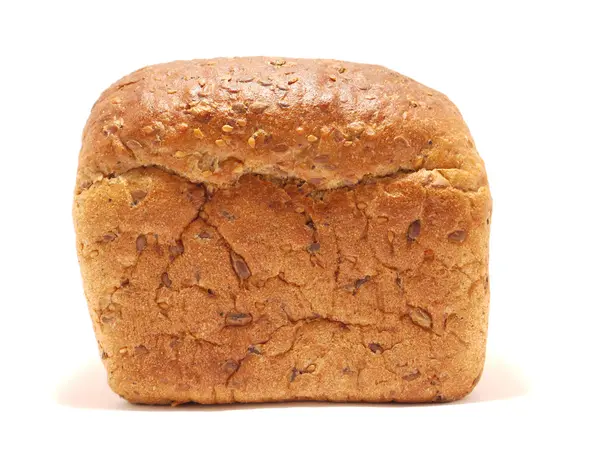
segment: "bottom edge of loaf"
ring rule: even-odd
[[[396,404],[400,405],[435,404],[452,403],[460,400],[468,396],[472,392],[470,391],[461,395],[450,398],[446,398],[441,396],[431,399],[424,400],[412,399],[358,399],[306,398],[291,398],[274,400],[270,399],[246,401],[230,401],[208,402],[190,400],[190,401],[171,400],[163,399],[158,400],[130,399],[123,396],[119,395],[122,399],[133,405],[148,406],[169,406],[173,407],[188,406],[214,406],[271,405],[275,406],[279,404],[296,404],[299,406],[305,403],[310,403],[319,404],[323,403],[334,404],[359,404],[363,405]]]
[[[252,393],[244,393],[239,397],[235,391],[231,391],[228,397],[215,398],[214,389],[211,394],[203,391],[181,395],[154,395],[142,394],[126,389],[121,389],[109,380],[109,387],[122,399],[133,405],[164,406],[212,406],[261,405],[275,405],[285,403],[295,404],[299,405],[303,403],[360,404],[432,404],[455,402],[469,396],[479,382],[480,376],[467,388],[438,390],[433,396],[428,392],[405,394],[395,392],[371,394],[367,388],[364,393],[348,393],[340,392],[335,395],[282,395],[276,396],[258,392]]]

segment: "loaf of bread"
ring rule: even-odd
[[[79,258],[86,298],[111,389],[131,402],[153,404],[257,402],[298,400],[430,402],[457,400],[469,393],[478,382],[484,363],[488,315],[488,249],[491,203],[485,169],[458,109],[443,95],[387,68],[339,61],[254,57],[180,61],[147,67],[130,74],[107,89],[93,107],[83,134],[73,209]]]

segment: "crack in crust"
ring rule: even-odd
[[[368,174],[353,183],[326,188],[319,188],[311,184],[310,180],[306,180],[290,175],[285,176],[269,174],[264,174],[259,171],[243,171],[226,186],[215,183],[201,177],[192,177],[187,173],[156,163],[143,164],[133,155],[137,164],[123,171],[107,173],[100,176],[75,191],[78,196],[103,180],[126,175],[130,172],[141,169],[154,168],[169,174],[175,175],[191,183],[209,186],[214,190],[233,185],[244,175],[253,175],[273,183],[281,185],[304,183],[311,185],[311,197],[317,197],[327,192],[342,190],[351,190],[358,186],[377,183],[382,181],[406,178],[411,179],[411,175],[415,175],[413,178],[426,186],[432,186],[431,174],[436,173],[435,170],[422,169],[416,170],[401,168],[380,175]],[[481,185],[474,187],[448,184],[434,187],[441,189],[456,190],[464,193],[479,192],[487,186]]]

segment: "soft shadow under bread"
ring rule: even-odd
[[[497,358],[488,360],[482,378],[472,393],[458,402],[433,404],[365,403],[290,402],[282,403],[211,405],[185,404],[177,407],[163,406],[133,405],[122,399],[111,391],[106,381],[106,372],[99,361],[90,362],[58,386],[56,393],[56,400],[58,404],[68,407],[83,409],[125,410],[136,411],[153,411],[157,410],[166,411],[219,411],[272,408],[323,407],[346,407],[350,406],[395,408],[400,407],[443,407],[449,405],[461,405],[475,403],[505,400],[526,395],[529,390],[529,386],[524,375],[519,368],[502,359]]]

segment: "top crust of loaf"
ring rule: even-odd
[[[121,79],[104,92],[94,106],[84,131],[76,191],[80,192],[105,177],[118,175],[139,167],[158,167],[182,176],[193,182],[229,186],[247,172],[285,179],[291,178],[305,180],[319,189],[329,189],[356,184],[364,180],[401,173],[422,172],[462,190],[475,190],[487,184],[484,166],[476,151],[468,129],[456,107],[446,96],[384,67],[339,61],[259,57],[246,57],[171,62],[143,68]]]

